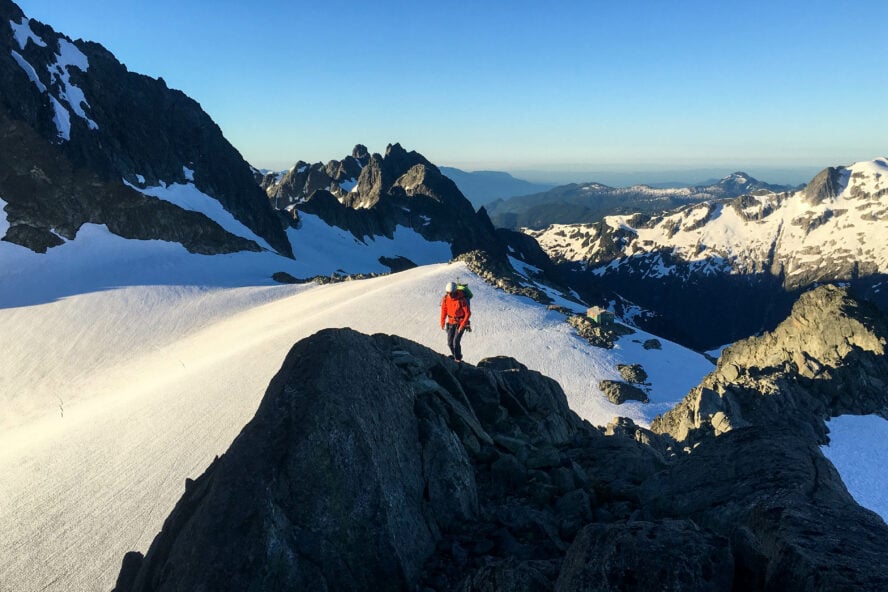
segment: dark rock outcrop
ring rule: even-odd
[[[686,451],[670,469],[646,481],[640,494],[643,505],[654,514],[689,519],[731,538],[737,564],[734,583],[742,589],[875,590],[888,586],[888,575],[882,567],[887,551],[884,520],[854,503],[833,466],[825,459],[818,446],[828,442],[825,419],[842,414],[888,414],[888,394],[883,386],[888,366],[885,349],[888,338],[888,323],[873,306],[853,300],[847,290],[824,285],[801,296],[788,319],[770,333],[735,344],[724,352],[716,369],[673,410],[653,422],[652,430],[674,439],[671,449]]]
[[[0,194],[7,203],[6,212],[13,232],[6,238],[38,251],[53,247],[52,234],[71,239],[84,223],[106,224],[111,231],[125,238],[175,240],[194,252],[217,253],[259,248],[255,242],[232,235],[205,216],[144,195],[124,184],[142,188],[164,184],[191,182],[280,253],[291,256],[290,245],[277,216],[255,184],[250,168],[198,103],[156,79],[129,72],[102,45],[67,38],[46,25],[26,18],[14,2],[0,0],[0,22],[18,24],[19,36],[8,24],[0,28],[0,149],[6,157],[0,162]]]
[[[599,384],[599,388],[608,400],[615,404],[619,405],[631,400],[645,403],[649,402],[649,398],[646,392],[635,385],[624,382],[608,380],[602,380]]]
[[[342,329],[326,330],[296,344],[275,376],[256,414],[228,450],[185,493],[144,558],[129,553],[118,581],[117,591],[218,590],[557,590],[564,592],[587,590],[882,590],[888,583],[888,526],[852,501],[833,468],[814,444],[800,446],[791,432],[766,437],[767,428],[742,428],[702,442],[690,453],[670,458],[669,439],[621,419],[602,432],[581,421],[569,409],[559,385],[510,358],[490,358],[474,366],[457,364],[413,342],[387,335],[366,336]]]
[[[886,524],[877,515],[858,506],[847,492],[838,474],[816,445],[789,432],[759,427],[750,427],[705,440],[669,469],[646,481],[641,489],[641,504],[654,515],[693,520],[698,525],[721,534],[731,541],[735,561],[734,590],[883,590],[888,586]]]
[[[805,201],[811,205],[815,205],[827,200],[833,199],[840,193],[844,186],[842,181],[843,177],[843,173],[839,168],[833,167],[827,167],[813,178],[806,186],[804,190]]]

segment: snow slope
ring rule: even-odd
[[[189,254],[180,245],[153,241],[126,241],[97,226],[84,226],[76,239],[39,256],[10,243],[0,242],[0,321],[5,343],[0,354],[0,590],[110,590],[125,551],[146,549],[184,489],[184,479],[200,475],[215,455],[221,454],[255,411],[266,387],[293,343],[323,328],[346,326],[365,332],[397,333],[445,353],[444,336],[437,324],[443,285],[457,276],[470,279],[473,291],[474,331],[463,340],[466,359],[470,364],[490,355],[510,355],[562,382],[576,412],[596,423],[605,423],[620,413],[644,422],[682,396],[712,367],[700,355],[666,342],[662,351],[642,349],[643,332],[624,339],[614,351],[593,348],[576,336],[561,315],[525,298],[509,295],[485,285],[461,264],[432,264],[388,277],[323,285],[273,285],[269,274],[281,270],[298,275],[378,264],[375,258],[392,245],[356,243],[355,238],[307,220],[295,237],[297,262],[266,252],[207,257]],[[614,365],[621,362],[642,362],[650,376],[653,404],[617,407],[604,400],[596,386],[602,378],[619,379]],[[437,246],[415,243],[413,252],[433,259]]]
[[[323,328],[347,326],[368,333],[396,333],[445,353],[444,336],[437,323],[443,285],[458,276],[469,279],[473,292],[473,331],[464,338],[465,359],[472,364],[486,356],[509,355],[561,382],[575,412],[599,425],[620,414],[644,423],[676,402],[713,367],[701,356],[663,340],[663,350],[644,350],[641,343],[652,336],[640,332],[623,338],[614,350],[594,349],[576,335],[560,314],[525,298],[509,295],[484,284],[462,264],[435,263],[386,277],[324,285],[275,285],[267,278],[278,269],[297,274],[339,266],[369,265],[386,244],[356,244],[353,237],[307,223],[301,231],[332,242],[302,245],[302,260],[290,261],[268,252],[208,257],[189,254],[180,246],[156,241],[126,241],[97,226],[84,226],[77,238],[40,256],[0,241],[0,319],[4,346],[0,351],[0,572],[0,590],[110,590],[125,551],[146,549],[183,491],[185,478],[199,476],[216,455],[223,453],[254,412],[268,384],[294,342]],[[619,379],[616,363],[642,363],[650,378],[652,403],[614,406],[601,397],[596,386],[601,379]],[[349,246],[356,260],[337,261]]]

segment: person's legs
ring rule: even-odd
[[[450,349],[452,357],[457,358],[457,354],[458,344],[457,336],[459,332],[458,329],[458,325],[448,323],[446,326],[447,336],[447,340],[448,348]]]
[[[454,325],[454,334],[452,350],[456,361],[462,361],[461,343],[461,339],[465,330],[458,329],[458,325]]]

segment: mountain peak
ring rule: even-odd
[[[292,249],[276,215],[255,183],[249,166],[196,101],[150,77],[132,73],[100,44],[71,39],[36,20],[28,19],[13,2],[0,0],[0,51],[0,94],[4,99],[0,108],[0,119],[8,131],[0,136],[0,152],[9,157],[0,162],[0,193],[5,201],[11,235],[19,245],[40,252],[74,238],[85,223],[105,224],[114,234],[133,239],[156,239],[180,243],[193,252],[216,253],[268,248],[289,256]],[[158,197],[158,193],[179,185],[187,187],[195,199],[176,202]]]

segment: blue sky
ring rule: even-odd
[[[358,2],[136,0],[19,0],[25,13],[70,36],[101,42],[131,70],[162,78],[199,101],[249,162],[259,167],[284,168],[298,160],[323,161],[344,156],[358,142],[377,152],[395,140],[435,162],[471,170],[509,170],[526,177],[614,170],[737,170],[815,169],[888,154],[888,67],[888,2],[785,1],[724,3],[707,1],[474,1],[432,2],[389,0]]]

